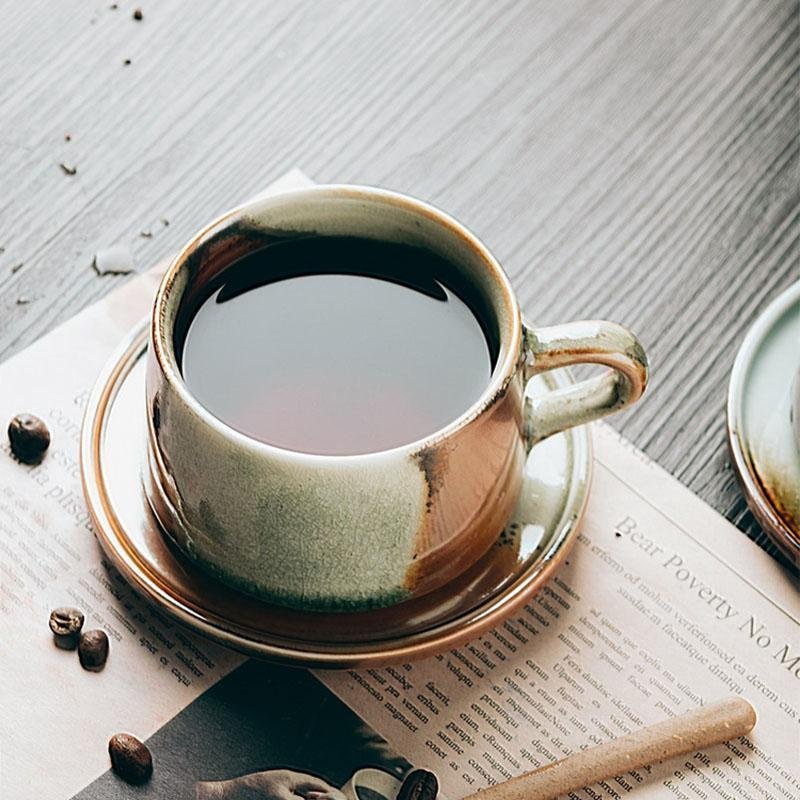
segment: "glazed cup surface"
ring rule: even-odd
[[[593,351],[578,360],[601,361],[619,370],[615,379],[579,384],[583,392],[534,407],[524,396],[524,383],[533,372],[568,363],[577,332],[563,328],[534,331],[524,328],[510,282],[484,244],[451,217],[420,201],[385,190],[341,185],[310,187],[267,198],[237,208],[202,231],[177,255],[164,276],[154,304],[147,364],[148,466],[145,477],[147,496],[162,526],[185,554],[224,582],[269,601],[304,609],[352,610],[389,605],[436,589],[476,562],[491,546],[509,518],[519,495],[526,452],[533,443],[552,432],[632,403],[642,391],[646,377],[616,361],[638,359],[623,351],[639,344],[623,328],[581,329],[579,338]],[[423,247],[448,259],[475,292],[481,316],[496,338],[498,352],[492,375],[482,395],[469,409],[435,434],[390,450],[347,456],[317,455],[286,450],[252,439],[219,420],[196,400],[180,375],[174,335],[184,327],[205,285],[221,270],[244,255],[277,240],[304,234],[359,236]],[[630,338],[603,343],[603,334],[613,337],[621,331]],[[592,358],[605,347],[614,357]],[[569,347],[561,340],[566,329]]]

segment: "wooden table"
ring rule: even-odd
[[[647,401],[612,424],[759,543],[765,542],[739,491],[726,451],[724,406],[729,372],[742,335],[771,298],[800,276],[800,197],[798,171],[798,5],[796,0],[649,0],[537,0],[244,2],[141,0],[142,20],[133,19],[133,3],[6,0],[0,39],[0,358],[8,357],[127,278],[96,275],[91,266],[95,250],[118,242],[129,246],[141,268],[171,253],[204,223],[296,165],[316,180],[379,184],[417,195],[451,211],[485,240],[509,272],[528,317],[541,323],[602,316],[627,324],[639,333],[652,358],[653,380]]]

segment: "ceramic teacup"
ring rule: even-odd
[[[349,800],[395,800],[402,785],[401,781],[389,773],[381,769],[373,767],[366,767],[357,770],[341,789],[342,794]]]
[[[450,216],[424,202],[386,190],[349,185],[320,185],[258,200],[229,212],[199,233],[177,255],[165,273],[154,302],[146,382],[148,433],[147,497],[163,528],[190,559],[228,584],[269,601],[309,610],[352,610],[389,605],[436,589],[475,563],[489,549],[509,519],[519,496],[526,454],[535,443],[552,434],[628,407],[640,397],[648,380],[646,355],[634,335],[617,324],[601,321],[574,322],[547,328],[526,327],[508,277],[480,240]],[[196,400],[181,376],[174,344],[176,324],[206,283],[235,260],[280,236],[305,234],[369,237],[427,248],[456,264],[481,300],[500,347],[491,377],[478,401],[435,434],[393,449],[348,456],[315,455],[285,450],[248,437],[216,418]],[[533,398],[525,397],[526,382],[537,372],[585,361],[607,365],[611,369],[565,389]]]

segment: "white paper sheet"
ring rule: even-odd
[[[800,607],[796,583],[768,556],[727,521],[605,424],[595,426],[595,478],[577,546],[553,581],[517,617],[465,647],[411,665],[359,673],[320,674],[321,679],[413,762],[438,772],[447,796],[455,798],[659,720],[731,694],[744,696],[755,706],[759,720],[753,736],[663,765],[634,772],[568,796],[572,798],[675,798],[771,799],[800,797]]]
[[[51,429],[52,444],[40,467],[20,465],[9,454],[8,440],[3,432],[0,460],[0,797],[45,800],[69,797],[108,768],[107,741],[112,734],[126,730],[144,739],[243,660],[242,656],[192,634],[147,606],[104,561],[83,501],[78,460],[78,444],[84,407],[97,373],[131,327],[148,313],[160,273],[158,268],[128,282],[0,366],[0,421],[26,411],[42,417]],[[87,614],[84,629],[103,628],[110,638],[110,658],[102,673],[83,671],[76,653],[54,648],[47,620],[51,609],[65,604],[79,607]],[[311,183],[299,170],[294,170],[269,187],[270,193]]]

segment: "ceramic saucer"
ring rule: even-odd
[[[792,395],[800,366],[800,282],[792,285],[771,303],[750,329],[737,355],[730,380],[727,409],[729,443],[733,461],[750,508],[763,528],[795,565],[800,566],[800,445],[792,425]]]
[[[338,614],[297,611],[265,603],[219,583],[192,565],[169,544],[146,503],[141,480],[145,444],[144,365],[147,344],[146,323],[140,324],[109,362],[99,377],[88,404],[81,440],[81,464],[84,490],[98,540],[111,561],[143,597],[206,636],[251,655],[303,667],[362,667],[418,658],[456,646],[475,637],[519,608],[549,577],[571,549],[586,501],[592,465],[590,433],[584,426],[552,437],[536,446],[527,461],[523,492],[512,520],[488,554],[467,573],[433,593],[382,609]],[[566,371],[551,372],[532,381],[530,391],[549,391],[573,381]]]

